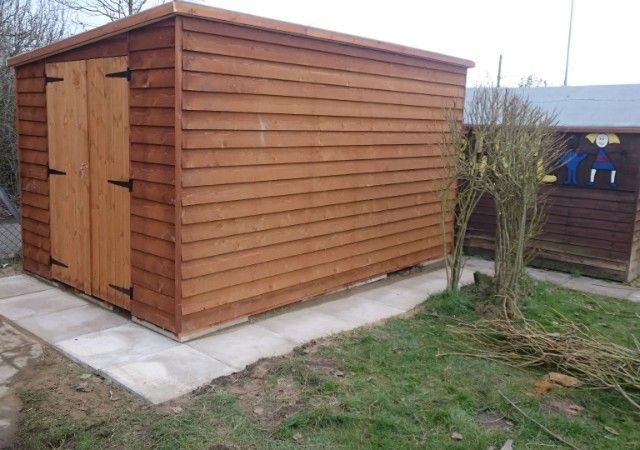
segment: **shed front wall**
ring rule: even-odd
[[[174,172],[176,154],[174,148],[175,74],[175,19],[171,18],[131,32],[125,33],[16,68],[18,118],[17,122],[19,151],[23,252],[23,266],[25,270],[51,279],[50,254],[49,201],[47,117],[45,74],[45,63],[62,62],[128,55],[131,76],[129,95],[131,140],[130,153],[131,177],[134,181],[131,202],[132,315],[171,331],[176,331],[175,298],[175,211]]]
[[[609,144],[605,150],[616,169],[616,188],[610,187],[610,172],[596,171],[595,186],[589,186],[591,165],[594,161],[597,147],[586,139],[587,132],[567,134],[574,149],[588,156],[579,165],[576,172],[576,184],[564,184],[567,174],[567,167],[560,168],[556,174],[558,179],[554,185],[544,186],[543,191],[547,194],[545,225],[535,244],[539,252],[534,264],[558,270],[579,272],[588,275],[625,281],[635,278],[638,274],[638,264],[640,252],[640,225],[638,219],[638,195],[640,167],[640,137],[634,134],[617,134],[621,144]],[[495,209],[492,200],[488,197],[482,199],[472,216],[467,232],[466,245],[470,253],[489,252],[493,250],[495,230]],[[607,133],[606,129],[592,131],[596,133]]]
[[[454,108],[461,118],[466,68],[379,51],[228,24],[184,17],[178,45],[182,52],[181,168],[180,283],[183,335],[339,288],[350,283],[443,256],[439,205],[435,189],[444,174],[439,148],[446,110]]]

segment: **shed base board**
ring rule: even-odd
[[[178,336],[179,335],[172,335],[171,337],[176,340],[180,342],[185,342],[189,341],[211,334],[218,332],[249,321],[249,316],[244,316],[221,324],[219,324],[203,330],[199,330],[194,332]],[[151,327],[156,327],[151,324],[150,323]]]

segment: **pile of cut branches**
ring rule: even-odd
[[[450,325],[450,331],[455,334],[464,336],[470,339],[475,349],[467,353],[446,353],[501,361],[508,365],[516,367],[545,366],[576,377],[587,387],[615,390],[640,412],[640,343],[634,338],[634,347],[630,348],[611,342],[589,331],[586,327],[563,318],[562,332],[549,331],[539,322],[531,320],[512,321],[501,319],[485,319],[470,323],[460,322],[455,325]]]

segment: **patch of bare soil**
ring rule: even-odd
[[[298,349],[305,356],[303,366],[292,370],[281,370],[282,364],[286,362],[287,356],[259,361],[247,367],[244,371],[216,380],[212,386],[219,386],[236,395],[245,414],[267,427],[275,427],[300,408],[301,390],[306,381],[318,375],[332,376],[339,378],[345,377],[343,372],[338,369],[333,361],[317,353],[320,347],[328,343],[324,339],[318,342],[313,341]]]
[[[513,422],[506,418],[492,411],[486,410],[481,412],[477,415],[476,419],[479,424],[485,428],[489,430],[503,431],[507,431],[513,427]]]
[[[277,425],[283,420],[297,410],[300,399],[300,392],[297,384],[292,377],[279,375],[274,378],[274,360],[263,360],[246,368],[244,371],[216,380],[215,384],[238,396],[242,408],[245,413],[262,424],[272,427]]]
[[[47,411],[58,417],[63,417],[73,420],[84,420],[94,422],[100,422],[104,420],[111,420],[119,415],[147,409],[149,406],[141,399],[117,385],[111,383],[103,378],[84,369],[52,349],[45,347],[41,359],[25,369],[15,381],[13,388],[23,396],[24,407],[37,407],[43,414]]]

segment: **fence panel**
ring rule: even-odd
[[[0,186],[0,266],[5,266],[17,261],[20,257],[21,245],[21,234],[20,217],[17,205],[12,201],[10,197],[2,186]]]

